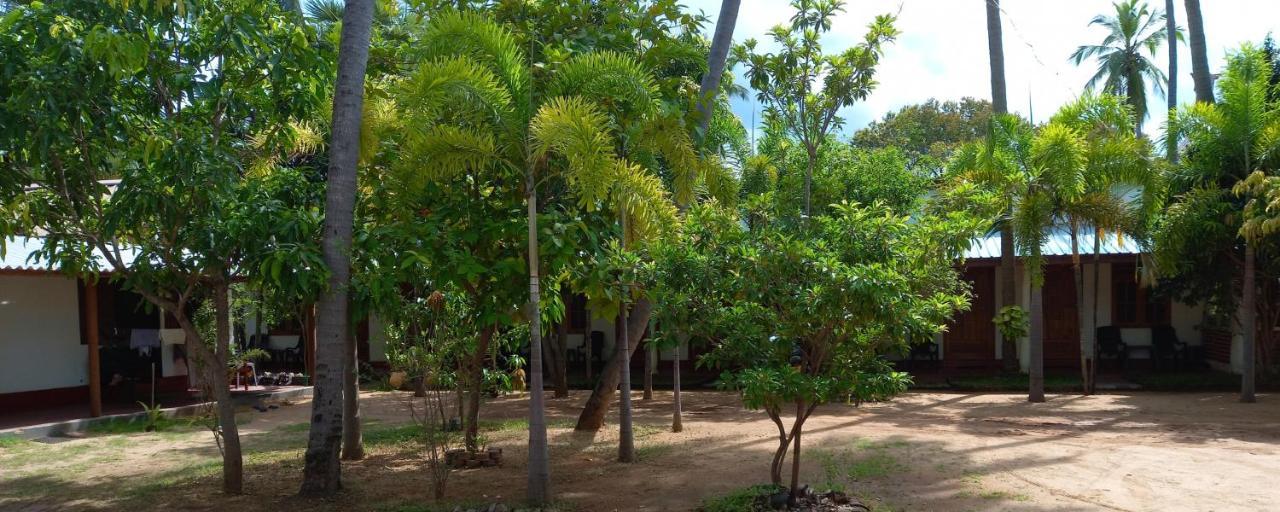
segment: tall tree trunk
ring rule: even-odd
[[[541,326],[539,258],[537,223],[537,201],[534,169],[531,163],[526,168],[526,192],[528,224],[529,303],[530,329],[530,393],[527,495],[530,502],[536,505],[546,504],[550,497],[550,478],[544,404],[544,395]],[[532,161],[526,148],[526,158],[528,162]]]
[[[989,54],[993,113],[998,114],[1007,113],[1007,104],[1001,20],[999,0],[985,0]]]
[[[1087,395],[1092,393],[1092,387],[1090,382],[1091,368],[1093,361],[1089,347],[1089,338],[1087,334],[1088,328],[1087,324],[1088,318],[1084,303],[1085,296],[1084,287],[1084,278],[1079,247],[1079,224],[1073,220],[1070,227],[1071,235],[1073,282],[1075,286],[1075,291],[1077,307],[1077,322],[1080,350],[1080,367],[1083,394]]]
[[[1007,114],[1007,100],[1002,35],[1001,18],[999,0],[985,0],[992,98],[993,114]],[[1000,308],[1017,304],[1016,291],[1014,284],[1016,279],[1016,256],[1012,230],[1006,223],[1001,228],[1001,260],[999,270],[1002,287],[1000,298]],[[1017,341],[1001,338],[1002,365],[1005,371],[1012,372],[1018,370],[1017,349]]]
[[[1168,66],[1167,101],[1167,114],[1171,120],[1177,107],[1178,64],[1177,59],[1177,31],[1175,5],[1174,0],[1165,0],[1166,8],[1166,25],[1169,62]],[[1178,163],[1177,144],[1177,137],[1167,137],[1166,144],[1166,158],[1174,164]]]
[[[464,370],[465,406],[460,403],[464,425],[464,444],[467,450],[474,451],[479,450],[478,439],[478,414],[484,389],[484,380],[483,375],[485,360],[492,338],[497,330],[495,326],[487,326],[480,332],[477,343],[476,351],[469,357]]]
[[[337,76],[335,87],[322,251],[324,262],[330,273],[327,291],[321,296],[319,304],[318,335],[310,433],[305,458],[301,495],[329,496],[342,489],[339,449],[342,433],[342,370],[344,366],[348,317],[348,289],[350,278],[350,251],[353,232],[357,164],[359,151],[364,82],[370,41],[374,0],[347,0],[340,39]]]
[[[681,373],[681,363],[682,359],[681,347],[686,341],[686,337],[681,335],[675,348],[672,367],[673,375],[673,415],[672,432],[682,432],[683,428],[682,421]]]
[[[593,318],[589,307],[584,307],[584,326],[583,333],[585,360],[585,375],[589,385],[594,377],[594,358],[592,338],[593,326]]]
[[[712,40],[708,58],[708,72],[702,77],[698,99],[698,107],[700,119],[698,136],[700,140],[708,129],[713,112],[714,98],[719,87],[724,71],[728,54],[732,45],[733,34],[740,5],[740,0],[723,0]]]
[[[620,368],[620,380],[621,384],[620,395],[619,432],[619,447],[618,458],[619,462],[629,463],[635,461],[634,440],[632,428],[631,383],[629,357]],[[627,305],[624,303],[621,309],[622,325],[619,347],[615,352],[629,355],[632,351],[627,320],[628,316]],[[628,292],[624,291],[624,295]]]
[[[1192,61],[1192,73],[1197,102],[1214,103],[1213,83],[1209,68],[1207,49],[1199,0],[1185,0],[1186,11]]]
[[[645,343],[645,363],[643,381],[643,389],[642,400],[649,401],[653,399],[653,376],[655,369],[655,353],[656,347],[651,343]]]
[[[603,369],[595,386],[578,419],[575,430],[582,431],[597,431],[603,426],[604,420],[621,379],[621,369],[628,364],[634,348],[626,353],[620,350],[615,350]],[[626,329],[630,338],[640,339],[643,335],[652,312],[652,305],[648,299],[642,297],[633,304],[629,314]]]
[[[1093,296],[1091,321],[1087,335],[1089,339],[1089,349],[1090,357],[1095,362],[1091,365],[1088,382],[1091,387],[1087,393],[1096,393],[1097,367],[1098,363],[1096,338],[1097,334],[1100,293],[1100,279],[1101,263],[1100,259],[1102,231],[1095,228],[1095,233],[1093,253]]]
[[[235,416],[235,406],[228,387],[226,375],[230,350],[230,309],[227,283],[219,283],[214,286],[215,328],[215,345],[212,364],[205,365],[208,369],[208,383],[216,401],[217,412],[221,433],[223,453],[223,491],[230,494],[240,494],[243,489],[243,470],[242,453]],[[196,343],[201,343],[193,326],[188,336],[195,334]]]
[[[566,313],[566,318],[557,325],[555,343],[544,344],[553,347],[552,353],[553,361],[549,366],[552,372],[553,385],[555,389],[554,394],[555,398],[566,398],[568,394],[567,367],[567,340],[569,328],[569,321]],[[569,294],[565,291],[562,295],[566,298],[566,308],[568,303]]]
[[[801,441],[803,426],[807,418],[806,405],[804,401],[796,401],[796,419],[791,434],[793,443],[792,464],[790,488],[789,499],[789,503],[794,506],[799,498],[799,476],[801,464]]]
[[[804,220],[806,226],[811,215],[811,187],[812,177],[817,156],[815,148],[808,148],[808,158],[805,176],[804,187]]]
[[[1044,328],[1043,285],[1032,282],[1030,302],[1029,364],[1030,382],[1028,400],[1034,403],[1045,402],[1043,356]],[[1031,279],[1030,269],[1028,271],[1028,279]]]
[[[1251,403],[1256,402],[1255,389],[1255,381],[1256,337],[1258,332],[1256,294],[1257,287],[1256,278],[1256,257],[1254,243],[1246,239],[1244,268],[1242,283],[1241,319],[1242,329],[1242,384],[1240,398],[1240,402]]]
[[[364,456],[362,440],[361,423],[359,401],[359,370],[358,347],[353,326],[348,322],[346,357],[346,369],[343,373],[343,441],[341,457],[345,460],[361,460]]]

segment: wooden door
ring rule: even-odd
[[[996,301],[995,284],[995,267],[970,267],[964,271],[963,278],[971,284],[973,293],[971,308],[967,311],[956,315],[943,337],[944,346],[943,355],[944,366],[951,368],[984,368],[996,366],[995,349],[996,330],[993,321]]]
[[[1043,292],[1044,312],[1044,360],[1046,368],[1069,369],[1079,370],[1080,347],[1076,288],[1071,265],[1054,265],[1045,267],[1045,276]]]

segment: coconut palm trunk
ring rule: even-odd
[[[993,114],[1007,114],[1007,100],[999,0],[985,0],[991,82]],[[999,271],[1002,286],[1000,296],[1000,308],[1017,304],[1015,283],[1016,279],[1016,258],[1014,236],[1011,227],[1007,221],[1000,226],[1001,244],[1001,255]],[[1002,363],[1003,369],[1008,372],[1016,371],[1018,367],[1016,340],[1002,339],[1001,345]]]
[[[1208,65],[1207,48],[1199,0],[1185,0],[1186,11],[1192,61],[1192,74],[1197,102],[1214,103],[1213,82]]]
[[[700,118],[699,137],[707,131],[712,116],[713,100],[719,87],[732,43],[733,36],[741,0],[723,0],[710,48],[708,60],[708,71],[701,80],[698,101],[698,107]]]
[[[343,26],[339,44],[338,71],[335,87],[322,250],[324,263],[330,272],[327,291],[321,296],[319,304],[318,334],[310,433],[305,458],[301,491],[303,495],[331,496],[342,488],[339,449],[342,433],[343,400],[342,395],[348,316],[348,289],[350,278],[350,253],[353,230],[356,187],[356,166],[358,160],[364,84],[374,7],[373,0],[348,0],[343,15]]]

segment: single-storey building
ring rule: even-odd
[[[102,415],[103,404],[118,404],[133,410],[150,395],[153,368],[157,393],[194,394],[188,366],[185,336],[172,317],[149,305],[141,296],[121,288],[104,275],[95,282],[71,277],[45,262],[35,263],[31,256],[45,243],[40,237],[6,237],[5,250],[0,260],[0,416],[62,406],[83,405],[88,416]],[[263,346],[278,356],[288,353],[291,357],[264,364],[264,368],[311,374],[314,333],[301,327],[305,322],[290,321],[274,326],[263,326]],[[375,317],[358,327],[361,360],[376,366],[385,365],[385,336]],[[235,334],[242,347],[241,337],[258,331],[251,318],[236,321],[246,329]]]
[[[1093,257],[1094,233],[1082,233],[1079,237],[1084,286],[1084,303],[1078,303],[1072,264],[1071,238],[1066,229],[1052,231],[1042,248],[1045,260],[1043,294],[1044,334],[1043,356],[1047,371],[1078,372],[1080,363],[1078,310],[1092,316],[1096,296],[1096,327],[1115,327],[1128,348],[1128,359],[1139,367],[1150,367],[1152,333],[1167,326],[1187,348],[1185,356],[1193,364],[1206,364],[1220,370],[1240,371],[1240,339],[1233,340],[1229,331],[1208,326],[1203,306],[1183,303],[1156,295],[1141,277],[1142,260],[1140,249],[1134,241],[1113,233],[1102,235],[1098,262]],[[997,311],[1002,289],[1006,286],[1016,287],[1019,306],[1030,311],[1030,294],[1025,267],[1019,263],[1014,283],[1003,282],[999,270],[1001,253],[999,233],[977,239],[965,256],[963,267],[964,278],[972,285],[972,305],[968,311],[958,314],[946,331],[936,337],[934,354],[942,370],[969,372],[995,371],[1001,368],[1002,340],[992,320]],[[1029,367],[1028,339],[1018,339],[1018,359],[1023,372]],[[1104,359],[1100,365],[1117,365]]]

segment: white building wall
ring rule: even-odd
[[[0,393],[7,393],[71,387],[87,385],[87,346],[80,343],[78,299],[76,281],[62,276],[0,276]]]

